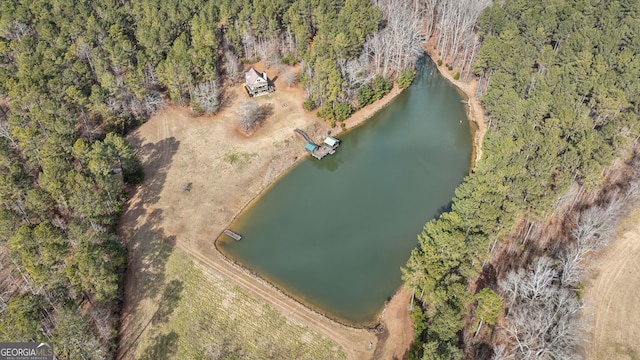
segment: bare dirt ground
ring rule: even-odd
[[[439,72],[457,88],[467,99],[466,107],[468,120],[474,123],[476,127],[473,137],[473,151],[471,169],[475,168],[475,164],[479,162],[482,156],[482,143],[488,127],[485,121],[484,110],[480,104],[479,100],[476,96],[478,82],[475,77],[468,81],[456,80],[453,77],[457,69],[450,71],[445,66],[446,63],[443,59],[443,65],[438,67]],[[435,47],[435,37],[432,37],[430,41],[425,44],[423,48],[428,55],[436,64],[440,58],[438,51]]]
[[[587,282],[584,293],[585,308],[585,318],[591,327],[591,331],[587,345],[587,359],[598,359],[640,360],[640,303],[640,299],[637,294],[640,287],[640,210],[635,210],[621,225],[615,242],[610,245],[597,261],[593,279]]]
[[[414,331],[411,317],[407,316],[409,304],[411,300],[411,290],[403,288],[391,299],[381,314],[381,321],[384,325],[379,336],[379,343],[374,355],[374,359],[404,359],[409,351],[414,339]]]
[[[299,127],[320,141],[331,130],[333,134],[339,132],[302,109],[304,94],[300,87],[290,88],[276,80],[277,92],[252,100],[264,104],[272,104],[273,113],[250,137],[238,132],[236,109],[238,103],[249,98],[240,85],[229,91],[225,106],[217,116],[193,117],[187,109],[169,107],[159,112],[128,137],[141,158],[145,171],[145,181],[132,196],[120,221],[120,233],[129,248],[129,261],[125,291],[125,303],[119,337],[119,358],[134,358],[140,339],[144,340],[147,327],[156,323],[161,287],[171,275],[167,273],[166,262],[173,251],[182,251],[207,270],[224,276],[246,292],[270,305],[294,324],[304,325],[338,343],[350,359],[369,359],[375,356],[382,359],[402,357],[413,338],[410,321],[406,310],[408,299],[405,291],[391,301],[382,323],[388,334],[379,341],[373,331],[346,327],[310,310],[286,296],[269,284],[227,261],[215,248],[213,242],[245,206],[304,155],[303,142],[292,130]],[[354,126],[369,117],[400,92],[396,88],[391,94],[355,115],[347,125]],[[202,286],[216,286],[213,281]],[[268,70],[270,78],[277,75]]]

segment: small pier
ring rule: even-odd
[[[242,236],[228,229],[224,230],[223,233],[227,235],[237,241],[240,241],[242,238]]]
[[[321,159],[330,154],[334,154],[340,143],[340,140],[332,137],[327,137],[321,145],[314,143],[308,135],[303,131],[299,129],[293,130],[300,135],[306,142],[305,146],[305,150],[310,153],[313,157],[317,159]]]

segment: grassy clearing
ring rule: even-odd
[[[270,307],[256,300],[229,282],[221,278],[207,278],[197,266],[182,251],[176,250],[169,257],[166,264],[164,284],[158,291],[161,296],[154,316],[138,341],[135,358],[148,359],[178,358],[183,359],[344,359],[345,355],[341,348],[331,341],[304,327],[293,324]]]
[[[619,222],[618,228],[616,233],[616,237],[622,236],[626,233],[635,229],[640,221],[640,209],[634,209],[624,218]]]
[[[250,162],[251,158],[252,158],[258,155],[255,153],[249,153],[238,151],[227,152],[224,157],[224,161],[238,168],[242,168],[243,167]]]
[[[602,359],[609,358],[613,358],[623,360],[640,360],[640,356],[637,351],[630,346],[625,344],[615,343],[608,343],[604,350],[602,349],[597,356]]]

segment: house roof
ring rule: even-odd
[[[254,68],[252,68],[247,72],[245,74],[245,83],[248,85],[252,86],[259,85],[263,85],[267,83],[266,79],[263,78],[261,74],[257,72]]]
[[[335,145],[339,142],[339,140],[335,138],[331,137],[327,137],[324,141],[324,143],[328,145],[333,147]]]

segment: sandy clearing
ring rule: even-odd
[[[408,316],[409,303],[411,300],[411,290],[404,288],[398,291],[387,305],[381,314],[382,330],[378,336],[379,340],[379,345],[374,355],[375,359],[404,359],[409,351],[414,339],[414,332],[412,319]]]
[[[640,298],[636,295],[640,284],[640,210],[635,210],[621,225],[616,239],[595,262],[593,278],[585,283],[584,300],[585,304],[584,317],[591,329],[587,343],[587,359],[605,359],[640,360],[640,302]]]

